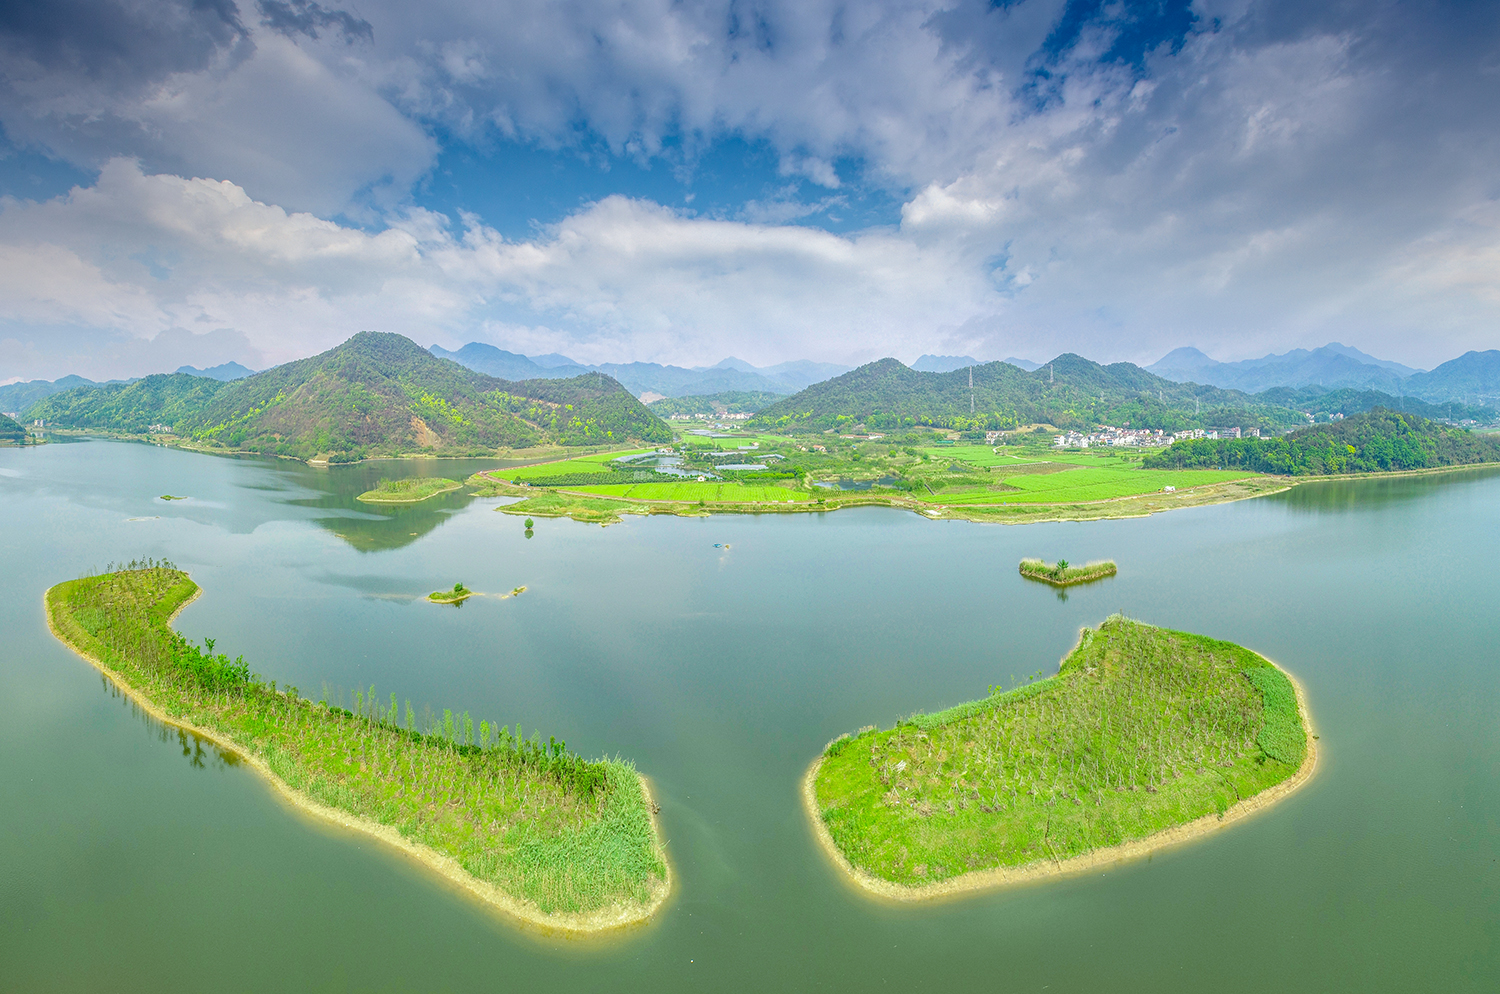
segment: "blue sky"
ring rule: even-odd
[[[1045,359],[1062,352],[1146,363],[1183,344],[1229,360],[1338,340],[1419,367],[1496,344],[1500,275],[1500,7],[1464,2],[969,0],[614,2],[214,0],[0,0],[0,378],[127,375],[234,360],[258,367],[320,351],[367,327],[454,347],[475,339],[526,353],[562,352],[584,360],[709,364],[731,353],[763,365],[800,357],[849,363],[928,352]]]

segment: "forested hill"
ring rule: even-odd
[[[137,433],[165,425],[175,434],[226,448],[305,458],[323,455],[341,463],[371,456],[424,451],[443,454],[482,453],[502,447],[525,447],[539,444],[598,445],[637,439],[650,442],[670,441],[670,429],[614,380],[597,373],[566,379],[512,383],[480,374],[433,355],[399,334],[363,332],[327,352],[228,383],[181,374],[151,376],[133,383],[78,389],[44,399],[25,413],[60,427],[93,428]]]
[[[869,430],[891,430],[915,424],[961,430],[994,430],[1041,422],[1065,428],[1086,427],[1103,423],[1170,430],[1202,426],[1284,428],[1307,421],[1293,410],[1261,401],[1237,391],[1166,380],[1127,362],[1104,366],[1070,353],[1030,372],[1004,362],[993,362],[944,373],[914,371],[893,358],[883,359],[811,387],[761,411],[750,423],[755,426],[822,430],[863,425]]]
[[[1500,438],[1451,427],[1412,414],[1379,408],[1338,421],[1310,426],[1278,438],[1200,439],[1179,441],[1143,461],[1144,468],[1233,468],[1282,475],[1321,475],[1415,469],[1500,462]]]
[[[24,427],[14,420],[3,414],[0,414],[0,441],[17,443],[26,441],[26,433]]]

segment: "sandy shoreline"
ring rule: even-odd
[[[1303,763],[1291,777],[1229,807],[1223,816],[1211,814],[1151,835],[1064,860],[1040,861],[1020,866],[977,870],[933,884],[913,887],[880,879],[853,866],[838,850],[820,814],[815,793],[815,779],[823,761],[821,754],[810,766],[801,783],[802,804],[820,849],[854,886],[864,894],[901,902],[933,900],[1078,874],[1132,860],[1199,839],[1267,809],[1296,791],[1311,779],[1317,764],[1317,745],[1303,687],[1288,671],[1276,666],[1292,683],[1308,741]]]
[[[291,808],[320,820],[379,840],[516,922],[548,932],[568,934],[597,934],[644,923],[665,903],[672,889],[672,875],[647,778],[638,773],[659,858],[667,872],[653,892],[648,904],[637,906],[613,906],[586,913],[546,913],[533,903],[515,897],[469,874],[457,861],[426,846],[408,840],[391,827],[324,805],[287,784],[259,757],[228,737],[168,715],[101,661],[64,638],[55,623],[50,599],[44,592],[44,611],[49,630],[57,639],[96,668],[147,714],[164,724],[182,729],[236,755],[265,779]],[[169,627],[179,614],[202,594],[201,586],[165,621]]]

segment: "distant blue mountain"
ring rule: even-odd
[[[0,386],[0,411],[22,412],[38,401],[54,394],[78,387],[99,385],[95,381],[71,374],[54,381],[36,380]]]
[[[222,364],[204,369],[200,369],[187,365],[181,366],[177,369],[176,373],[205,377],[227,382],[253,375],[254,371],[234,361],[230,361]]]
[[[952,356],[924,354],[908,367],[919,372],[947,373],[957,369],[979,365],[979,361],[969,356]]]
[[[558,354],[530,357],[474,341],[453,352],[434,345],[428,351],[485,374],[512,381],[570,377],[597,370],[612,377],[638,397],[648,393],[669,397],[700,396],[736,391],[764,392],[787,395],[846,371],[849,367],[801,360],[760,369],[738,358],[729,357],[714,366],[690,368],[642,362],[624,364],[610,363],[586,366]]]
[[[1277,387],[1306,387],[1376,389],[1395,395],[1400,393],[1403,380],[1421,371],[1392,361],[1378,359],[1354,348],[1336,342],[1313,350],[1297,349],[1256,359],[1222,363],[1191,347],[1177,348],[1146,369],[1150,372],[1177,382],[1191,382],[1254,393]]]

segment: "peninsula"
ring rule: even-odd
[[[670,872],[645,781],[627,761],[582,759],[556,740],[533,735],[450,711],[418,720],[408,700],[403,716],[393,693],[387,707],[374,692],[358,693],[353,711],[301,698],[296,688],[263,681],[239,658],[215,653],[212,639],[198,647],[170,628],[171,619],[200,592],[189,576],[167,563],[149,562],[58,584],[46,593],[49,628],[157,719],[234,751],[296,805],[326,820],[366,833],[402,850],[515,919],[547,929],[585,934],[643,921],[662,905],[670,889]]]
[[[1116,615],[1094,629],[1085,629],[1057,675],[934,714],[918,714],[885,731],[870,729],[832,741],[804,778],[804,801],[818,839],[835,862],[863,889],[897,899],[919,899],[1103,866],[1211,831],[1282,798],[1310,778],[1316,759],[1305,703],[1293,680],[1266,659],[1235,644],[1154,627]]]
[[[418,503],[440,494],[460,489],[464,484],[449,479],[434,477],[412,477],[396,480],[383,480],[374,488],[359,495],[356,499],[368,503]]]
[[[1022,576],[1060,587],[1089,582],[1116,575],[1117,567],[1113,561],[1103,561],[1087,563],[1083,566],[1072,566],[1065,560],[1060,560],[1054,564],[1049,564],[1038,558],[1021,559],[1018,570]]]

